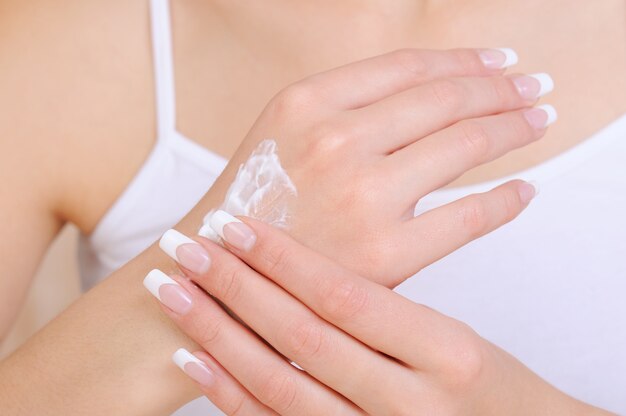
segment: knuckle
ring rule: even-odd
[[[267,270],[267,274],[273,278],[277,279],[285,274],[290,272],[292,255],[291,251],[288,247],[277,244],[269,245],[263,251],[261,255],[266,266]]]
[[[348,280],[344,280],[333,284],[331,288],[327,291],[324,297],[323,310],[328,314],[334,318],[340,320],[350,319],[362,311],[366,308],[370,300],[368,292],[354,282]]]
[[[427,74],[429,68],[420,51],[416,49],[408,48],[404,48],[393,51],[391,55],[397,66],[405,70],[412,75],[422,78]]]
[[[312,106],[315,102],[315,97],[316,95],[313,87],[305,81],[300,81],[300,82],[289,85],[278,93],[271,101],[271,105],[275,113],[280,115],[298,113],[304,111]]]
[[[324,341],[324,335],[323,328],[318,323],[314,322],[310,319],[297,322],[288,329],[285,339],[287,340],[287,347],[292,357],[300,359],[310,359],[316,356],[322,349]]]
[[[489,135],[486,129],[481,123],[473,121],[468,121],[460,123],[461,135],[460,140],[461,150],[469,155],[477,161],[481,161],[487,158],[490,151],[491,145]]]
[[[222,332],[224,321],[218,318],[214,318],[209,320],[196,320],[198,321],[195,333],[197,334],[196,341],[202,346],[209,351],[209,347],[215,343],[219,338]]]
[[[455,390],[465,390],[475,386],[481,378],[485,371],[486,364],[484,342],[468,325],[457,321],[455,341],[447,352],[446,363],[446,367],[442,374],[448,387]]]
[[[440,80],[430,84],[433,98],[436,104],[441,107],[446,111],[457,111],[462,107],[464,100],[464,94],[463,87],[457,82],[450,80]]]
[[[271,375],[261,384],[259,395],[260,400],[264,403],[282,414],[289,411],[293,406],[296,398],[297,390],[296,380],[292,375],[282,370]]]
[[[346,132],[344,128],[339,127],[335,125],[321,123],[313,127],[309,135],[310,139],[308,146],[308,155],[316,158],[320,157],[324,159],[332,155],[334,155],[348,144],[352,135]]]
[[[481,199],[477,197],[472,198],[467,200],[460,212],[461,220],[463,227],[471,238],[476,238],[482,235],[487,231],[488,223],[488,214],[486,206]]]
[[[242,279],[240,271],[238,271],[236,267],[232,266],[223,267],[219,274],[215,284],[216,288],[214,295],[219,298],[222,302],[231,304],[235,302],[239,296],[242,286]]]

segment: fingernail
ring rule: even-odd
[[[523,204],[528,204],[535,196],[539,194],[539,188],[536,182],[522,182],[518,187],[518,192],[521,200]]]
[[[543,96],[552,91],[554,87],[554,83],[550,75],[546,73],[539,73],[537,74],[517,76],[513,77],[513,81],[521,97],[527,100],[534,100]]]
[[[191,271],[199,274],[206,273],[210,266],[210,257],[206,250],[199,244],[176,230],[170,229],[164,233],[159,242],[159,246],[165,253],[184,267]]]
[[[485,67],[492,69],[502,69],[517,64],[518,60],[518,56],[516,52],[512,49],[508,48],[496,48],[494,49],[484,49],[479,52],[479,56]]]
[[[229,244],[243,251],[248,251],[253,247],[256,242],[256,234],[249,226],[238,219],[222,210],[217,210],[210,219],[210,225],[217,234]]]
[[[538,130],[541,130],[552,124],[557,120],[558,116],[556,111],[553,106],[548,104],[544,104],[527,110],[524,112],[524,116],[532,127]]]
[[[194,355],[184,348],[180,348],[173,354],[172,359],[175,364],[186,374],[198,383],[204,386],[209,386],[214,382],[215,378],[213,373],[204,362],[199,359]]]
[[[153,295],[163,304],[177,314],[183,315],[189,312],[192,306],[192,298],[190,294],[175,281],[159,270],[155,269],[147,274],[143,281],[143,285],[147,288],[149,292]]]

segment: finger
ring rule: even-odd
[[[249,392],[213,358],[205,352],[197,352],[193,354],[181,348],[174,354],[173,359],[178,366],[191,378],[196,382],[203,393],[211,402],[227,415],[247,416],[266,415],[277,415],[277,413],[261,403]]]
[[[210,354],[260,402],[282,415],[294,415],[331,414],[354,415],[359,413],[354,406],[335,392],[320,383],[304,372],[296,369],[263,342],[254,334],[233,319],[212,299],[208,295],[185,278],[175,275],[170,277],[157,270],[152,270],[144,281],[145,286],[165,305],[164,311],[180,328]],[[190,299],[186,308],[180,307],[182,298]]]
[[[441,78],[418,86],[386,98],[371,105],[346,114],[349,119],[348,124],[357,132],[357,136],[375,138],[378,140],[366,140],[376,151],[387,154],[412,143],[419,139],[467,118],[474,118],[518,109],[532,105],[540,96],[550,91],[551,79],[544,74],[529,76],[525,75],[460,78]]]
[[[381,162],[383,173],[396,188],[404,190],[402,194],[398,193],[398,200],[392,202],[402,209],[409,205],[413,205],[423,196],[448,184],[470,169],[495,159],[514,149],[524,146],[537,140],[544,135],[547,127],[555,118],[555,110],[550,106],[542,106],[534,108],[514,111],[491,116],[461,121],[450,127],[433,134],[391,155]]]
[[[287,88],[284,92],[287,97],[291,96],[294,100],[307,101],[313,96],[330,106],[341,109],[352,109],[361,107],[425,82],[440,78],[470,76],[486,76],[502,73],[504,67],[518,62],[513,50],[458,49],[445,51],[410,49],[403,49],[342,66],[310,77]]]
[[[289,292],[321,317],[372,348],[420,369],[435,369],[445,365],[450,349],[456,347],[448,345],[456,332],[456,326],[451,319],[428,308],[416,304],[387,288],[357,275],[341,267],[327,258],[303,246],[281,231],[261,222],[248,218],[243,223],[223,211],[217,211],[210,224],[226,242],[229,249],[251,266]],[[404,374],[400,374],[396,380],[381,380],[378,384],[400,391],[405,382]],[[255,233],[254,245],[245,246],[240,244],[243,233]],[[342,357],[342,360],[352,361],[367,364],[363,359],[359,360],[354,357]],[[343,363],[332,363],[342,368]],[[359,372],[358,377],[367,377],[367,372],[362,376]],[[359,371],[359,367],[353,367],[353,371]]]
[[[406,259],[405,276],[409,276],[451,253],[466,244],[491,232],[514,219],[524,210],[535,195],[536,190],[533,185],[519,180],[515,180],[501,185],[486,193],[473,194],[438,208],[426,212],[401,225],[394,236],[404,243],[396,247],[398,259]]]
[[[376,397],[383,390],[392,392],[397,390],[414,377],[412,373],[392,360],[376,352],[334,326],[327,323],[303,304],[270,280],[258,273],[231,253],[206,239],[200,239],[199,243],[205,248],[211,260],[211,267],[208,273],[200,275],[189,271],[188,276],[205,290],[222,302],[255,332],[285,356],[296,363],[308,373],[324,384],[347,398],[366,411],[377,414],[382,410]]]

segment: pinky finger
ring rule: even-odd
[[[536,194],[536,189],[532,184],[519,180],[514,180],[499,186],[485,193],[473,194],[422,214],[409,220],[408,224],[403,224],[401,241],[407,241],[403,249],[412,251],[408,253],[402,253],[403,258],[416,258],[415,253],[419,253],[418,264],[413,264],[411,270],[407,270],[408,276],[442,258],[468,243],[495,230],[514,219],[525,209]]]
[[[173,359],[177,366],[198,384],[204,395],[225,414],[230,416],[278,415],[274,411],[261,403],[249,392],[213,358],[205,352],[197,352],[193,354],[182,348],[174,352]]]

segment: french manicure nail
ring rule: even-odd
[[[149,292],[157,298],[164,305],[176,313],[183,315],[189,312],[192,306],[192,298],[190,294],[174,280],[159,270],[155,269],[147,274],[143,281],[143,284]]]
[[[484,49],[479,52],[479,56],[485,67],[492,69],[501,69],[509,67],[518,63],[518,56],[516,52],[512,49],[508,48],[496,48],[494,49]]]
[[[184,348],[180,348],[173,354],[172,359],[179,368],[195,381],[204,386],[208,386],[212,384],[215,379],[214,375],[205,363],[199,359],[194,355]]]
[[[210,266],[210,257],[206,250],[199,244],[176,230],[170,229],[164,233],[159,242],[159,246],[165,253],[184,267],[196,273],[201,274],[206,273]]]
[[[528,183],[534,187],[534,197],[535,197],[540,194],[541,189],[538,182],[533,180],[526,182]]]
[[[248,251],[253,247],[256,242],[256,234],[249,226],[233,216],[222,210],[217,210],[210,219],[210,225],[217,234],[229,244],[243,251]]]
[[[518,192],[521,200],[523,204],[528,204],[539,192],[539,188],[535,182],[522,182],[518,187]]]
[[[513,81],[521,97],[527,100],[534,100],[543,96],[552,91],[554,87],[554,83],[550,75],[546,73],[517,76],[513,77]]]
[[[544,104],[527,110],[523,113],[526,119],[532,127],[538,130],[542,130],[552,124],[557,120],[558,116],[556,111],[553,106],[548,104]]]

